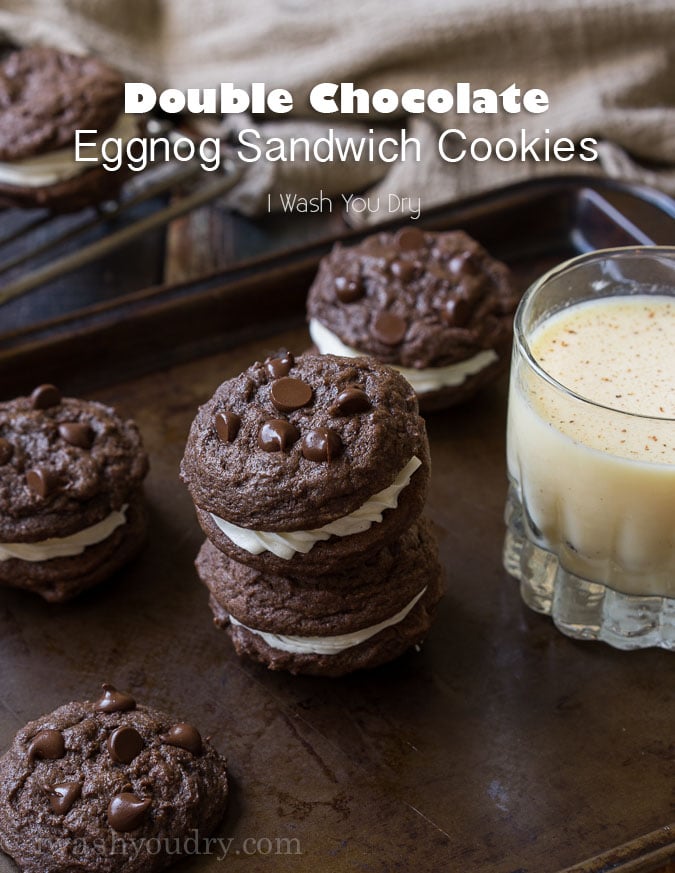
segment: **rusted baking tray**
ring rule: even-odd
[[[117,406],[140,424],[153,464],[146,488],[151,509],[151,540],[139,560],[112,582],[58,608],[18,592],[0,591],[0,749],[24,722],[68,700],[91,696],[105,680],[196,723],[228,755],[233,783],[231,805],[219,833],[230,845],[225,862],[215,854],[188,858],[175,871],[235,871],[477,873],[639,873],[660,869],[675,853],[674,657],[665,651],[619,652],[601,644],[572,642],[521,603],[516,585],[502,569],[506,379],[463,407],[427,418],[434,466],[428,512],[436,524],[449,587],[425,647],[385,667],[337,681],[273,674],[235,657],[224,633],[213,628],[205,590],[197,581],[192,562],[202,539],[189,498],[176,473],[194,410],[222,380],[281,345],[300,352],[309,342],[302,318],[304,296],[319,258],[331,244],[328,240],[179,286],[147,289],[51,323],[1,337],[0,396],[5,399],[47,380]],[[585,249],[640,242],[675,243],[675,212],[668,198],[631,186],[574,178],[524,184],[428,213],[422,223],[429,228],[463,227],[511,264],[522,287],[552,264]],[[2,857],[0,871],[16,869]]]

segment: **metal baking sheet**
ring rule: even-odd
[[[501,565],[506,480],[504,454],[506,379],[462,407],[428,417],[433,473],[427,512],[435,522],[448,590],[425,646],[384,667],[334,681],[277,674],[236,658],[224,633],[213,628],[205,590],[198,582],[192,563],[202,539],[188,494],[178,479],[178,466],[193,413],[220,382],[281,345],[299,353],[308,343],[299,301],[307,287],[296,288],[295,326],[288,327],[288,306],[276,310],[274,300],[318,254],[314,251],[248,273],[249,304],[241,287],[222,281],[213,295],[223,306],[258,307],[267,288],[270,316],[199,343],[185,332],[168,351],[159,345],[140,367],[111,352],[130,354],[148,323],[147,300],[129,315],[125,334],[101,317],[31,335],[0,355],[0,388],[5,398],[56,375],[62,386],[112,404],[138,421],[152,460],[146,489],[152,517],[149,544],[139,559],[110,582],[59,608],[16,591],[0,590],[0,749],[25,722],[69,700],[96,695],[100,682],[109,681],[198,725],[228,757],[232,776],[231,805],[218,835],[227,841],[229,852],[194,855],[174,867],[178,871],[304,871],[542,873],[655,870],[675,853],[675,755],[673,743],[675,659],[665,651],[619,652],[601,644],[575,642],[559,634],[548,619],[528,611]],[[541,189],[523,190],[509,208],[493,209],[489,198],[455,217],[512,265],[522,287],[549,265],[605,239],[630,240],[633,227],[643,234],[673,230],[667,211],[647,229],[627,189],[620,210],[594,188],[569,187],[554,198],[559,212],[541,214]],[[98,341],[98,367],[76,354],[82,335]],[[183,317],[193,310],[197,327],[207,311],[196,291],[182,302]],[[516,219],[530,235],[539,215],[540,236],[510,244]],[[159,319],[179,294],[176,290],[163,294]],[[15,871],[13,863],[0,855],[0,871]]]

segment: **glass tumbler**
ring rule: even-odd
[[[648,246],[605,250],[582,255],[553,269],[529,287],[515,316],[507,433],[509,489],[505,515],[507,529],[503,557],[505,569],[519,580],[521,596],[531,609],[550,615],[560,631],[574,638],[601,640],[623,650],[656,647],[675,650],[675,343],[671,337],[675,302],[675,247]],[[613,306],[637,306],[646,325],[636,317],[634,334],[622,335],[611,315]],[[654,331],[658,331],[662,347],[654,383],[645,384],[643,366],[652,356]],[[572,310],[592,316],[594,335],[569,327]],[[563,343],[563,361],[552,367],[553,351],[557,342]],[[553,329],[555,319],[568,325],[567,340]]]

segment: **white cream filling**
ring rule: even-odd
[[[268,550],[278,557],[289,561],[297,551],[305,554],[309,552],[317,542],[327,540],[333,535],[342,537],[363,532],[374,524],[382,521],[384,510],[397,508],[400,493],[409,483],[412,476],[422,462],[414,455],[401,471],[391,485],[374,495],[356,510],[349,514],[317,529],[306,531],[275,532],[251,530],[239,527],[211,513],[212,520],[228,538],[238,546],[251,554],[256,555]]]
[[[288,652],[302,654],[333,655],[360,644],[386,628],[400,623],[409,613],[427,590],[426,585],[407,605],[392,617],[372,626],[350,633],[334,636],[323,636],[304,637],[300,636],[275,634],[251,628],[230,615],[230,623],[235,626],[240,626],[262,638],[266,644],[272,648]]]
[[[43,541],[31,543],[0,543],[0,562],[15,558],[30,562],[39,562],[57,558],[68,557],[82,554],[88,546],[94,545],[107,539],[117,528],[126,523],[126,511],[129,505],[125,505],[118,511],[114,511],[100,522],[66,537],[58,538],[50,538]]]
[[[467,360],[439,367],[420,369],[405,367],[393,364],[391,366],[403,375],[412,386],[417,394],[424,394],[447,387],[454,387],[462,384],[467,378],[480,372],[499,359],[497,353],[492,349],[482,351]],[[312,339],[321,354],[329,354],[347,357],[356,357],[368,354],[343,343],[339,338],[316,319],[311,319],[309,323],[309,331]]]
[[[93,161],[75,161],[75,143],[66,147],[35,156],[9,162],[0,162],[0,182],[19,187],[42,187],[75,177],[96,166]],[[110,137],[119,138],[125,143],[137,134],[137,123],[132,117],[122,114],[111,128],[102,133],[99,137],[92,139],[90,134],[85,137],[83,141],[97,143],[96,149],[89,147],[84,150],[84,155],[93,157],[95,153],[100,156],[101,152],[100,145],[103,140]]]

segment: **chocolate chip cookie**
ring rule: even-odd
[[[100,136],[119,126],[123,108],[123,80],[119,74],[96,58],[76,56],[48,47],[34,46],[12,52],[0,62],[0,205],[25,207],[42,206],[61,211],[71,211],[113,196],[125,177],[121,171],[110,172],[90,162],[76,162],[74,158],[75,131],[79,129],[97,131]]]
[[[397,372],[371,359],[305,355],[297,358],[287,353],[251,365],[244,373],[225,382],[198,412],[188,439],[180,473],[195,502],[201,526],[217,547],[235,559],[267,571],[287,575],[318,575],[335,572],[373,553],[412,524],[423,508],[429,477],[428,439],[413,390]]]
[[[174,862],[179,853],[189,851],[188,840],[199,840],[213,831],[224,814],[227,798],[226,761],[194,726],[136,702],[131,696],[105,684],[99,700],[69,703],[27,725],[17,734],[9,751],[0,759],[0,847],[13,857],[24,873],[71,873],[75,870],[134,873],[162,870]]]
[[[459,231],[438,233],[407,226],[396,233],[382,232],[367,237],[359,244],[348,248],[339,243],[322,262],[307,301],[310,335],[318,352],[345,355],[368,354],[399,369],[416,389],[422,410],[440,408],[463,400],[497,376],[508,365],[512,332],[512,318],[518,298],[509,270],[466,233]]]
[[[63,397],[55,386],[46,384],[35,389],[31,396],[0,403],[0,584],[32,590],[50,601],[63,601],[109,576],[136,554],[144,539],[147,522],[140,488],[149,465],[137,427],[132,421],[123,421],[113,410],[98,403]]]
[[[371,558],[338,574],[311,579],[269,575],[233,561],[207,540],[202,547],[196,562],[199,575],[211,593],[210,602],[217,626],[228,627],[237,653],[248,655],[274,669],[285,669],[295,673],[336,676],[389,661],[425,638],[442,591],[441,574],[436,545],[425,520],[421,520]]]

